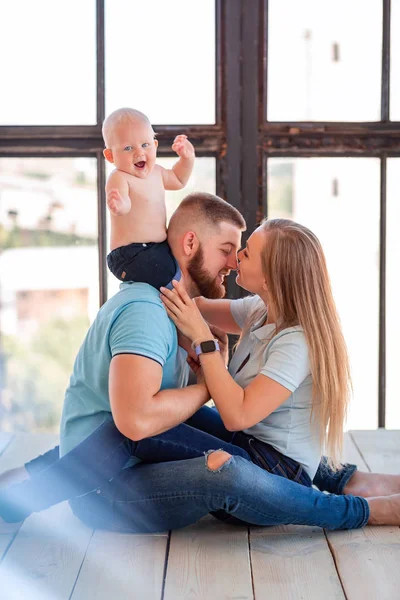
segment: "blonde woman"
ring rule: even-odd
[[[350,376],[347,352],[332,293],[323,250],[317,238],[309,229],[293,221],[277,219],[264,222],[250,237],[245,247],[238,254],[237,284],[254,295],[240,300],[208,300],[200,297],[194,302],[177,281],[174,292],[162,288],[164,304],[170,317],[181,332],[191,341],[199,359],[198,365],[192,360],[193,369],[201,367],[206,384],[227,430],[236,432],[231,442],[242,447],[262,466],[277,474],[295,469],[298,481],[303,470],[308,476],[310,486],[324,450],[332,467],[338,466],[341,455],[344,423],[350,390]],[[241,337],[228,371],[219,351],[207,352],[207,343],[211,351],[213,338],[208,323]]]

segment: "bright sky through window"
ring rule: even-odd
[[[143,3],[136,0],[105,0],[106,33],[106,113],[125,105],[132,106],[145,112],[153,123],[166,124],[210,124],[215,122],[215,0],[147,0]],[[0,79],[2,83],[2,93],[0,97],[0,125],[88,125],[96,123],[96,0],[69,0],[65,3],[52,0],[0,0],[0,53],[5,60],[0,61]]]

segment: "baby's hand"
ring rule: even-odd
[[[187,138],[187,136],[182,134],[182,135],[177,135],[172,146],[172,150],[176,152],[180,158],[189,159],[195,157],[195,151],[193,146]]]
[[[114,188],[109,191],[107,195],[107,204],[111,213],[117,216],[121,216],[126,214],[130,211],[131,205],[130,199],[123,197],[118,189]]]

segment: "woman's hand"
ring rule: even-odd
[[[168,316],[170,317],[182,334],[189,338],[191,342],[197,340],[204,341],[212,338],[212,334],[208,325],[202,316],[194,301],[189,297],[181,282],[173,281],[174,290],[170,290],[164,287],[160,288],[161,293],[161,299],[166,309]]]

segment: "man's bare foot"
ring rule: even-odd
[[[24,481],[29,478],[29,474],[25,467],[19,467],[17,468],[11,469],[5,472],[0,475],[0,489]]]
[[[370,516],[368,520],[368,525],[391,525],[400,526],[400,494],[396,494],[391,496],[376,497],[372,498],[367,498],[370,510]]]
[[[386,496],[400,494],[400,475],[382,474],[357,471],[356,470],[353,475],[346,485],[343,491],[343,494],[351,494],[355,496],[361,496],[365,498],[371,497]]]

